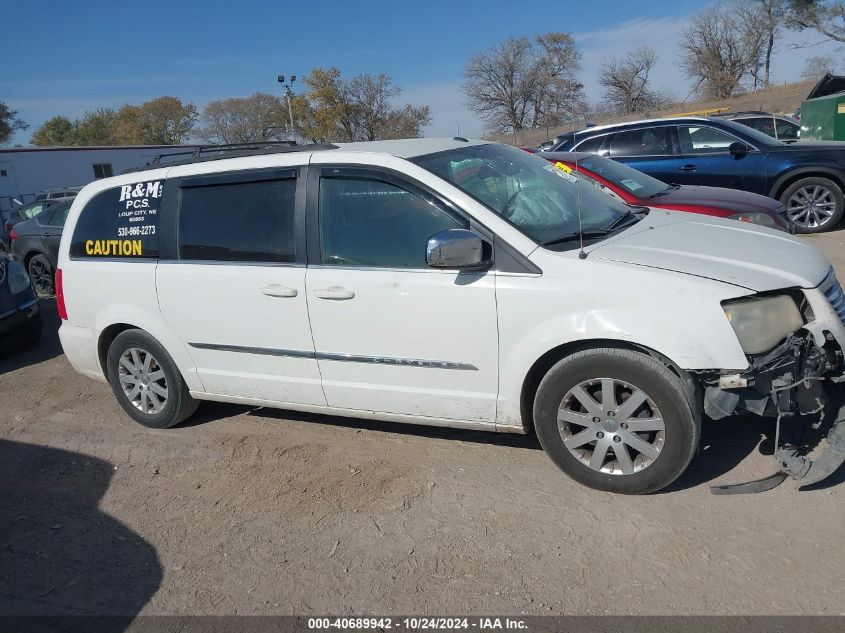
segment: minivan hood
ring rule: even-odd
[[[720,281],[760,292],[792,287],[812,288],[822,282],[831,266],[824,255],[808,244],[788,234],[732,220],[692,215],[682,221],[675,217],[681,214],[653,210],[646,219],[615,237],[596,244],[588,250],[589,257],[674,271]]]

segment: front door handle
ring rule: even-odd
[[[53,237],[53,235],[49,233],[44,233],[40,236],[43,238],[48,238]]]
[[[294,288],[282,286],[278,284],[272,284],[261,288],[261,292],[267,296],[281,298],[290,298],[298,296],[298,291]]]
[[[692,172],[696,171],[696,166],[692,164],[688,164],[681,167],[680,166],[680,171],[688,172]]]
[[[355,297],[355,292],[339,286],[333,286],[326,289],[316,289],[314,295],[319,298],[330,300],[348,300]]]

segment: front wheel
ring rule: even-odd
[[[570,477],[591,488],[625,494],[645,494],[665,488],[684,472],[693,457],[700,436],[700,424],[684,392],[680,379],[661,363],[643,353],[608,348],[578,352],[561,360],[550,369],[539,385],[534,404],[534,422],[539,441],[553,462]]]
[[[785,206],[787,219],[794,223],[797,233],[807,234],[827,231],[835,227],[842,217],[845,210],[845,197],[840,187],[830,179],[821,177],[807,177],[799,180],[787,187],[781,196],[781,200]]]
[[[174,361],[157,340],[143,330],[133,329],[120,333],[110,345],[107,356],[107,377],[119,404],[134,420],[145,426],[153,428],[168,428],[184,420],[195,412],[199,402],[191,397],[188,389]]]

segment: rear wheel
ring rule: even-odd
[[[34,289],[39,297],[48,297],[54,295],[55,291],[54,282],[54,271],[52,266],[46,256],[42,254],[37,254],[30,258],[27,267],[29,276],[32,281]]]
[[[642,353],[606,348],[579,352],[561,360],[550,370],[541,382],[535,399],[534,418],[536,432],[543,448],[558,467],[577,481],[592,488],[626,494],[642,494],[657,491],[673,482],[689,465],[698,443],[700,427],[677,376],[656,360]]]
[[[152,428],[168,428],[186,419],[194,413],[199,403],[191,397],[188,389],[172,358],[152,336],[142,330],[134,329],[124,331],[116,337],[109,348],[107,359],[107,373],[109,382],[120,405],[135,421]]]
[[[781,200],[786,208],[786,217],[793,222],[798,233],[817,233],[832,229],[841,220],[845,206],[845,197],[840,187],[830,179],[821,177],[808,177],[797,181],[785,189],[781,196]]]

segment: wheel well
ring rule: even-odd
[[[537,390],[542,379],[555,364],[562,359],[574,353],[594,348],[607,348],[624,349],[644,353],[654,358],[662,363],[680,378],[686,385],[690,379],[684,371],[669,359],[652,349],[639,345],[623,341],[608,339],[593,339],[585,341],[577,341],[563,344],[551,349],[537,359],[528,372],[523,382],[520,403],[521,416],[523,427],[527,433],[534,433],[533,406]]]
[[[109,347],[116,337],[121,333],[127,330],[134,329],[138,329],[134,325],[122,323],[113,324],[105,328],[101,333],[98,342],[98,356],[101,369],[107,379],[107,373],[106,364]]]
[[[826,172],[801,172],[787,177],[778,187],[777,191],[773,197],[779,200],[784,191],[790,186],[801,179],[818,177],[819,178],[825,178],[830,180],[837,184],[841,190],[845,193],[845,181],[839,176],[835,174]]]
[[[30,261],[34,256],[42,254],[38,251],[34,250],[27,253],[24,258],[24,264],[27,268]]]

